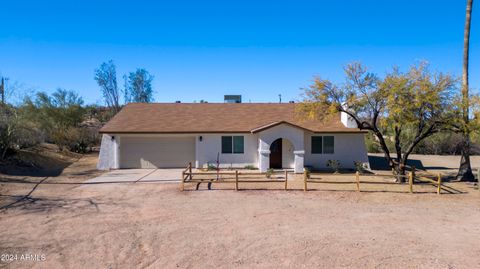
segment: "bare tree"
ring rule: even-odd
[[[102,90],[102,92],[106,105],[113,110],[114,113],[116,113],[120,110],[119,99],[119,92],[117,84],[116,69],[114,62],[111,60],[102,64],[99,68],[95,70],[95,79]]]

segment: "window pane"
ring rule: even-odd
[[[244,137],[242,136],[234,136],[233,139],[233,153],[244,153]]]
[[[222,136],[222,153],[232,153],[232,136]]]
[[[314,154],[321,154],[322,152],[322,137],[320,136],[312,136],[311,139],[311,153]]]
[[[323,153],[328,154],[333,154],[334,152],[334,136],[324,136],[323,139],[324,144],[323,145]]]

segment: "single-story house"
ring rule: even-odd
[[[253,166],[264,172],[270,168],[277,169],[291,169],[300,174],[306,166],[316,169],[325,169],[328,160],[338,160],[343,168],[354,168],[354,161],[368,163],[368,159],[364,139],[365,132],[358,129],[355,124],[345,113],[326,123],[302,118],[299,114],[294,103],[132,103],[127,105],[101,129],[102,139],[98,165],[98,169],[151,168],[167,168],[186,167],[189,162],[197,168],[206,167],[210,164],[216,165],[217,159],[221,167],[243,168],[247,166]]]

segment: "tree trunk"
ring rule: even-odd
[[[473,181],[476,179],[475,178],[472,171],[470,160],[470,139],[468,135],[464,135],[462,145],[462,154],[460,162],[460,165],[457,176],[457,180],[466,181]]]
[[[463,61],[462,84],[462,106],[464,130],[463,131],[462,154],[460,165],[457,176],[457,180],[468,181],[473,181],[474,179],[470,162],[470,129],[468,125],[469,123],[469,63],[469,49],[470,29],[472,8],[473,4],[473,0],[467,0],[466,14],[466,18],[464,32],[464,48]]]
[[[406,173],[406,167],[403,163],[403,159],[400,161],[395,163],[395,168],[394,168],[396,175],[395,174],[396,182],[399,183],[405,183],[406,181],[405,177]]]
[[[400,143],[400,139],[401,129],[397,127],[395,127],[395,148],[397,157],[396,160],[396,165],[397,167],[395,169],[397,174],[396,178],[396,182],[400,183],[404,183],[405,181],[405,163],[402,158],[402,148]]]

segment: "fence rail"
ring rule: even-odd
[[[197,183],[197,190],[200,183],[208,183],[209,190],[212,183],[221,183],[234,184],[235,190],[239,191],[239,183],[284,183],[284,189],[287,190],[288,186],[288,171],[284,170],[282,174],[284,177],[278,177],[279,173],[270,175],[272,176],[267,176],[267,173],[263,173],[257,172],[248,173],[240,172],[237,170],[230,172],[192,172],[192,164],[188,162],[187,168],[182,171],[182,175],[181,190],[184,191],[185,189],[185,183]],[[235,180],[225,180],[228,179],[224,177],[222,178],[219,176],[233,176],[230,178]],[[196,177],[194,176],[217,176],[214,178]],[[265,176],[266,180],[259,180],[257,176]],[[256,180],[245,180],[251,176]]]
[[[239,191],[239,183],[284,183],[284,189],[288,190],[288,171],[284,169],[283,173],[275,173],[270,176],[266,173],[254,172],[239,172],[238,170],[227,172],[221,172],[218,170],[215,172],[192,172],[192,163],[188,163],[187,167],[182,172],[181,190],[184,191],[186,183],[197,183],[197,191],[201,183],[208,183],[209,190],[212,183],[230,184],[234,184],[234,189]],[[394,175],[405,179],[408,183],[408,193],[414,193],[414,188],[415,182],[428,183],[435,187],[437,194],[442,194],[442,189],[448,192],[450,187],[445,186],[442,182],[442,176],[440,173],[435,175],[430,173],[418,173],[412,165],[410,172],[406,175]],[[360,179],[362,175],[358,172],[355,173],[353,181],[338,181],[324,180],[320,177],[314,177],[317,175],[305,171],[303,175],[303,190],[308,191],[308,184],[350,184],[354,185],[357,192],[361,192],[361,185],[370,184],[376,184],[381,185],[383,184],[400,185],[395,182],[385,182],[362,180]],[[369,175],[364,177],[385,177],[385,175]],[[260,179],[259,175],[265,177],[265,179]],[[206,177],[211,176],[215,178]]]
[[[391,184],[398,185],[398,183],[394,182],[363,181],[360,180],[360,173],[358,172],[355,173],[355,177],[353,181],[331,181],[321,180],[321,178],[316,178],[311,176],[306,170],[303,177],[304,181],[304,191],[308,191],[308,183],[319,184],[354,184],[357,192],[361,191],[360,185],[367,184]],[[414,193],[413,187],[415,180],[422,182],[427,182],[432,184],[436,189],[437,194],[441,194],[442,188],[442,177],[440,173],[436,175],[430,174],[428,175],[432,177],[436,177],[436,180],[431,179],[426,176],[422,176],[416,175],[416,171],[414,166],[408,168],[412,169],[407,175],[395,175],[395,177],[399,178],[404,178],[408,179],[408,193]],[[368,177],[380,176],[383,177],[383,175],[368,175]]]

